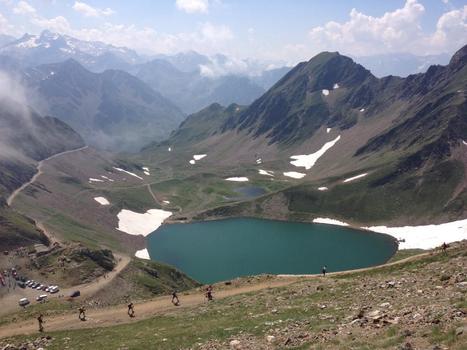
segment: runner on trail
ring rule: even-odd
[[[212,285],[209,285],[206,289],[206,294],[205,294],[208,301],[212,301],[213,300],[213,296],[212,295],[213,289]]]
[[[172,302],[175,306],[179,306],[179,299],[176,291],[173,291],[172,296]]]
[[[134,305],[131,301],[128,305],[128,315],[131,317],[135,317],[135,314]]]
[[[43,316],[41,313],[37,318],[39,326],[39,332],[43,332],[44,331],[43,322],[44,324]]]
[[[86,319],[86,313],[85,315],[86,310],[84,306],[82,306],[78,309],[79,311],[79,318],[81,321],[85,321]]]
[[[322,276],[325,277],[326,276],[327,268],[328,267],[324,266],[322,268]]]

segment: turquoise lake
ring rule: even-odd
[[[272,274],[307,274],[320,273],[322,266],[326,265],[329,272],[361,268],[382,264],[392,257],[398,248],[395,242],[390,236],[338,226],[243,218],[164,225],[148,236],[148,249],[151,259],[167,263],[176,267],[198,281],[204,283],[210,283],[232,279],[237,277],[267,273]]]

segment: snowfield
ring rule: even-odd
[[[319,187],[318,190],[320,191],[324,191],[328,190],[328,187]]]
[[[283,175],[289,177],[297,179],[300,179],[306,176],[306,174],[297,172],[290,171],[292,172],[284,172]]]
[[[241,182],[246,182],[250,180],[246,177],[230,177],[225,179],[226,181]]]
[[[143,171],[146,176],[150,176],[150,172],[148,167],[142,167]]]
[[[436,225],[411,226],[397,227],[378,226],[366,227],[361,227],[361,229],[387,234],[399,240],[399,249],[432,249],[438,247],[444,243],[450,243],[467,239],[467,219]],[[315,218],[312,223],[319,223],[343,226],[350,226],[346,223],[338,220],[327,218]]]
[[[463,140],[463,142],[462,140],[463,144],[467,146],[467,142]]]
[[[324,90],[323,88],[322,93],[324,96],[328,96],[329,94],[329,90],[325,89]]]
[[[336,83],[333,85],[333,89],[338,89],[340,87],[338,83]]]
[[[118,225],[117,230],[127,233],[131,235],[140,235],[147,236],[161,226],[165,219],[166,219],[172,215],[172,212],[167,211],[159,209],[151,209],[143,214],[134,212],[126,209],[122,209],[117,216],[118,218]]]
[[[95,197],[94,200],[100,204],[104,206],[109,205],[110,205],[110,202],[104,197]]]
[[[188,162],[193,165],[197,162],[193,159]]]
[[[121,168],[114,167],[112,167],[116,170],[120,172],[123,172],[128,174],[139,179],[143,180],[143,178],[139,176],[138,175],[128,171]]]
[[[295,155],[290,157],[295,160],[289,162],[297,167],[303,167],[307,170],[314,166],[314,165],[319,158],[324,155],[324,153],[334,146],[340,139],[340,135],[335,138],[335,139],[324,144],[321,149],[311,154],[305,155]]]
[[[163,203],[168,204],[170,204],[170,201],[167,200],[163,200]]]
[[[135,257],[146,260],[150,260],[150,257],[147,249],[145,248],[146,249],[139,250],[135,253]]]
[[[327,128],[326,131],[328,134],[331,130],[331,128]]]
[[[365,110],[365,108],[361,108],[360,111],[360,112],[364,112]]]
[[[89,182],[105,182],[103,180],[94,178],[89,178]]]
[[[363,173],[353,177],[345,179],[343,182],[343,183],[347,183],[363,177],[367,176],[367,173]]]
[[[268,176],[274,177],[274,173],[273,171],[269,171],[260,169],[258,170],[259,174],[263,175]]]
[[[444,242],[449,243],[462,240],[467,239],[467,219],[436,225],[413,226],[395,227],[378,226],[368,227],[362,227],[365,229],[376,232],[388,234],[400,240],[405,240],[399,244],[399,249],[413,249],[417,248],[424,249],[431,249],[442,245]]]

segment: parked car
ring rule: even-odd
[[[19,301],[19,306],[25,307],[26,306],[30,303],[28,299],[26,298],[21,298]]]
[[[71,299],[72,298],[81,296],[80,295],[80,291],[78,290],[75,291],[70,294]]]
[[[49,292],[52,294],[57,293],[59,291],[59,287],[57,286],[52,286],[49,288]]]
[[[45,294],[41,294],[43,295],[40,295],[36,297],[36,301],[41,302],[46,300],[48,296]]]

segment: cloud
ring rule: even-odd
[[[128,25],[107,23],[95,28],[86,28],[75,30],[70,28],[59,32],[70,35],[82,40],[100,41],[117,46],[123,46],[148,53],[171,53],[195,49],[198,51],[206,53],[216,53],[224,50],[228,48],[227,44],[234,38],[234,35],[229,27],[224,25],[216,25],[209,22],[199,24],[197,28],[191,32],[184,32],[173,34],[161,33],[150,27],[138,27],[134,25]]]
[[[13,13],[21,15],[28,15],[35,14],[36,12],[35,8],[31,6],[28,2],[24,1],[19,1],[17,5],[13,8]]]
[[[467,4],[463,8],[447,12],[442,15],[437,22],[435,33],[428,38],[428,46],[435,49],[455,50],[461,46],[466,44],[467,38]]]
[[[310,30],[309,35],[315,52],[323,50],[337,50],[354,55],[360,56],[398,52],[411,52],[415,54],[429,54],[453,51],[463,45],[467,36],[466,21],[466,6],[462,9],[444,13],[439,19],[434,33],[425,33],[422,29],[421,20],[425,12],[424,6],[416,0],[407,0],[402,8],[384,14],[380,17],[374,17],[352,9],[349,15],[349,20],[343,23],[331,21],[322,26],[315,27]]]
[[[15,34],[15,29],[5,17],[0,12],[0,34]]]
[[[51,30],[49,31],[60,33],[68,33],[72,32],[70,24],[66,18],[62,16],[59,16],[52,18],[49,19],[38,16],[36,16],[30,21],[34,24],[44,29]]]
[[[188,13],[207,13],[208,11],[209,5],[209,1],[207,0],[176,0],[176,7],[180,10],[184,11]]]
[[[114,14],[114,12],[111,8],[101,9],[96,8],[86,3],[78,1],[75,1],[74,5],[72,6],[73,10],[82,14],[86,17],[92,17],[109,16],[113,14]]]
[[[425,11],[423,5],[414,0],[407,0],[403,8],[398,9],[392,12],[386,12],[382,17],[373,17],[352,9],[350,13],[350,19],[344,23],[340,23],[332,21],[327,23],[323,26],[312,28],[309,34],[312,41],[315,45],[323,49],[338,49],[357,55],[375,54],[393,50],[399,50],[406,47],[408,43],[420,38],[423,34],[420,24],[421,17]]]

